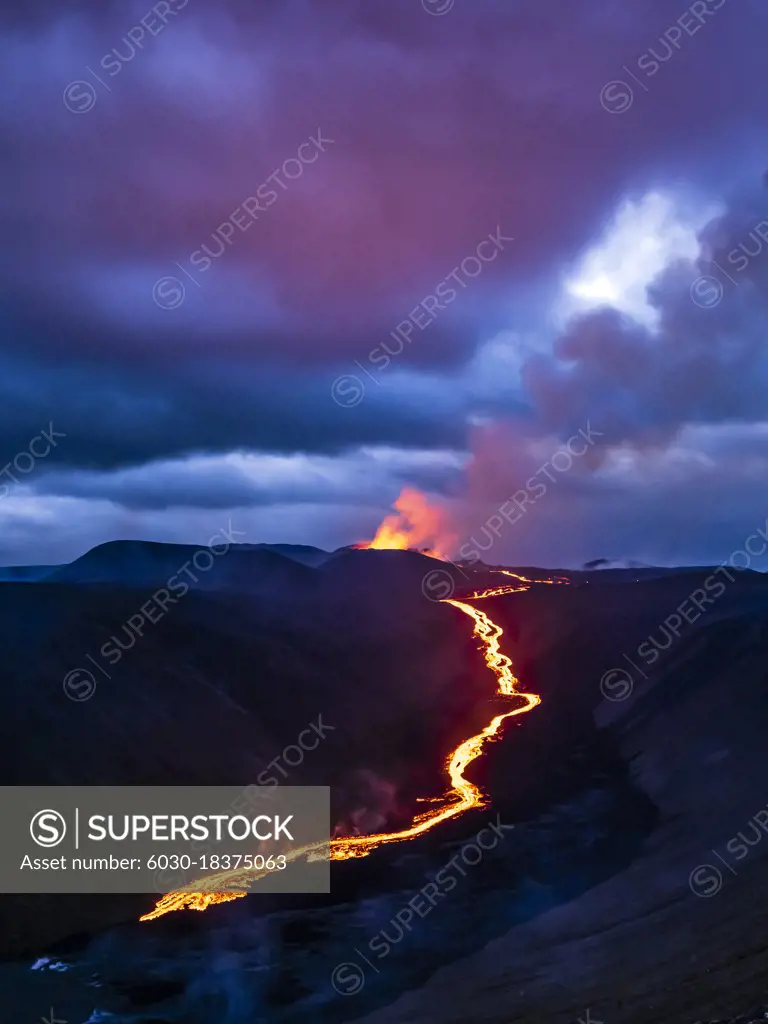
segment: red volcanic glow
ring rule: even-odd
[[[393,505],[397,512],[385,517],[371,542],[362,542],[358,547],[372,549],[411,549],[424,550],[436,558],[447,559],[457,539],[455,534],[449,528],[445,511],[430,504],[428,498],[416,488],[405,487]]]

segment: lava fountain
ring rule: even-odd
[[[385,517],[372,540],[360,543],[358,547],[368,549],[417,549],[440,559],[446,559],[458,539],[456,534],[452,532],[446,513],[440,508],[430,503],[426,495],[414,488],[404,487],[394,504],[395,512]]]

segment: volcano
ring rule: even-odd
[[[593,1019],[636,1021],[663,1003],[662,1020],[687,1020],[708,1005],[726,1019],[760,1004],[762,979],[755,936],[762,913],[740,876],[758,886],[768,841],[761,843],[759,763],[768,716],[764,662],[768,589],[762,574],[735,571],[721,593],[691,622],[676,612],[715,572],[714,568],[550,570],[512,566],[456,565],[435,555],[444,537],[433,531],[431,553],[374,543],[318,554],[316,549],[237,545],[153,625],[145,624],[115,666],[98,662],[100,650],[191,555],[182,546],[128,542],[96,548],[69,566],[0,585],[0,624],[7,674],[0,763],[7,784],[238,784],[270,774],[285,785],[330,784],[333,794],[332,893],[325,897],[171,893],[157,897],[5,897],[0,905],[5,972],[17,1019],[35,1000],[76,1021],[98,1013],[129,1021],[345,1020],[372,1014],[380,1020],[577,1019],[591,1005]],[[65,679],[89,656],[105,670],[89,700],[68,700]],[[324,741],[290,767],[280,754],[310,722],[319,723]],[[696,961],[677,939],[692,921],[699,936]],[[19,749],[16,736],[31,732],[45,741]],[[659,626],[681,619],[671,643]],[[637,652],[657,651],[651,665]],[[296,979],[286,997],[286,971]]]

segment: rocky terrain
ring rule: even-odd
[[[736,573],[716,592],[709,571],[631,569],[568,573],[571,583],[486,599],[482,608],[504,628],[503,645],[528,689],[542,694],[542,705],[509,725],[469,774],[489,795],[489,803],[408,843],[382,848],[365,860],[333,864],[331,896],[251,897],[198,914],[180,913],[139,925],[151,897],[4,897],[1,903],[3,953],[0,982],[10,1020],[37,1020],[52,1008],[68,1022],[239,1024],[258,1021],[428,1021],[677,1022],[757,1020],[768,998],[763,977],[768,799],[761,772],[767,717],[768,585],[759,573]],[[464,615],[425,596],[424,577],[437,563],[413,552],[342,551],[333,556],[235,549],[209,572],[111,664],[98,653],[190,554],[159,544],[135,559],[107,544],[48,580],[0,583],[0,616],[7,694],[0,757],[5,783],[250,783],[319,714],[332,728],[327,740],[295,767],[286,784],[331,784],[337,820],[362,822],[364,831],[408,820],[420,795],[441,793],[444,754],[496,713],[493,686]],[[98,684],[87,700],[69,699],[66,674],[88,665]],[[458,597],[468,584],[464,570],[437,562]]]

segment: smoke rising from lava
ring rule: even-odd
[[[447,510],[441,506],[431,503],[425,494],[413,487],[404,487],[393,506],[398,511],[385,517],[371,542],[362,543],[361,547],[373,549],[423,550],[438,558],[447,559],[460,537],[452,527]]]

